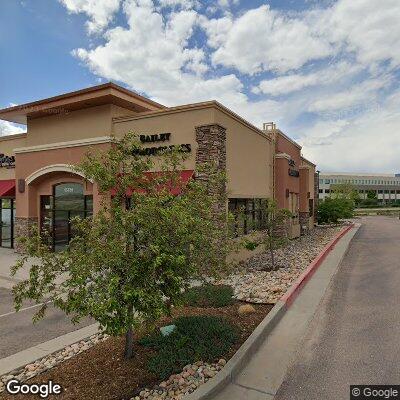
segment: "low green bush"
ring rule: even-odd
[[[232,287],[225,285],[220,285],[204,284],[204,285],[196,287],[189,288],[183,295],[183,304],[196,307],[222,307],[227,306],[233,303],[233,297],[232,297],[234,293]]]
[[[247,240],[245,240],[243,244],[246,249],[249,250],[254,250],[258,247],[259,243],[253,241]]]
[[[328,197],[319,202],[317,215],[318,219],[318,223],[337,223],[339,219],[348,218],[352,218],[354,215],[354,203],[352,200],[343,198],[332,198]]]
[[[165,379],[174,373],[181,371],[184,366],[199,361],[212,362],[224,356],[239,338],[239,329],[222,318],[211,316],[186,316],[180,317],[172,322],[177,328],[169,335],[164,337],[158,332],[140,339],[140,344],[156,350],[157,354],[151,357],[148,362],[148,367],[149,371],[156,374],[159,379]]]

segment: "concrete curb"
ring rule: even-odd
[[[277,324],[281,318],[285,311],[286,306],[283,302],[278,301],[262,322],[257,327],[228,362],[225,366],[213,379],[202,385],[191,394],[184,397],[187,400],[200,400],[212,398],[216,394],[224,388],[227,384],[233,380],[235,375],[239,373],[242,368],[258,348],[261,343]]]
[[[303,287],[312,276],[338,241],[351,229],[356,225],[353,223],[348,226],[340,231],[332,240],[310,264],[307,268],[299,277],[295,282],[283,296],[280,300],[288,306],[293,302]]]
[[[312,276],[335,245],[355,224],[352,223],[337,234],[332,240],[311,263],[290,288],[275,305],[262,322],[257,327],[228,362],[226,365],[215,377],[199,387],[196,391],[189,395],[185,396],[185,400],[205,400],[210,399],[218,393],[228,384],[233,381],[235,376],[239,373],[251,357],[257,350],[266,337],[273,329],[276,326],[306,283]]]
[[[68,333],[53,339],[21,351],[10,356],[0,359],[0,376],[12,373],[13,371],[17,370],[42,358],[63,349],[68,346],[78,342],[98,332],[99,325],[96,323]]]

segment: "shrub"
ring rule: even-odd
[[[378,206],[378,199],[374,198],[369,198],[362,200],[359,204],[360,207],[374,207]]]
[[[339,219],[346,218],[352,218],[354,215],[354,203],[352,200],[344,198],[331,198],[329,197],[319,203],[318,208],[318,223],[337,223]]]
[[[149,371],[154,373],[161,379],[165,379],[174,373],[181,371],[184,366],[199,361],[212,362],[225,355],[238,339],[239,335],[238,329],[220,317],[208,316],[187,316],[178,318],[172,322],[176,327],[175,331],[169,335],[164,337],[159,333],[150,335],[140,340],[140,344],[152,348],[157,351],[157,354],[149,359],[148,366]]]
[[[243,244],[246,249],[249,250],[254,250],[258,247],[259,243],[246,239]]]
[[[218,285],[204,284],[204,285],[196,287],[189,288],[183,295],[183,300],[184,304],[196,307],[222,307],[230,305],[234,301],[232,297],[234,293],[232,287],[225,285]]]

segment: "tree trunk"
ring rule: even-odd
[[[124,358],[127,359],[131,359],[133,356],[133,329],[131,326],[126,333],[125,336],[125,347]]]

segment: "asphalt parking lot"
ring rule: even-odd
[[[16,277],[11,277],[9,271],[10,266],[13,264],[17,257],[12,250],[0,248],[0,352],[0,359],[59,336],[91,324],[93,321],[88,318],[75,325],[71,323],[64,313],[50,306],[44,319],[34,324],[32,322],[32,316],[38,311],[39,306],[29,302],[25,303],[19,312],[15,312],[13,304],[12,286],[19,281],[27,276],[27,271],[20,271]]]

